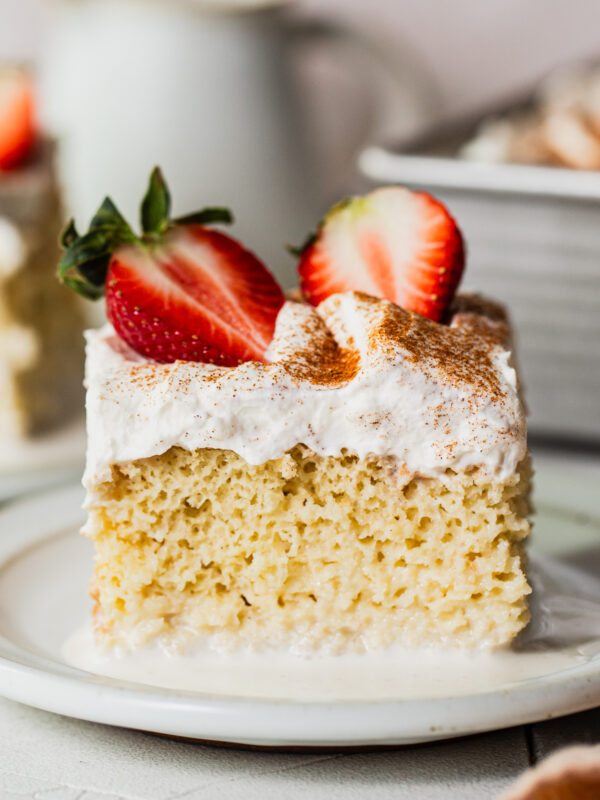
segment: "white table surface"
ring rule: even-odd
[[[0,699],[0,800],[164,800],[208,798],[239,800],[349,800],[353,798],[371,800],[432,800],[496,798],[524,769],[557,747],[576,742],[600,743],[600,709],[556,720],[447,742],[373,753],[298,754],[255,752],[180,742],[136,732],[65,718]],[[598,476],[598,513],[600,517],[600,459],[557,456],[552,460],[567,469],[582,470]],[[594,570],[593,549],[600,565],[600,540],[596,548],[593,536],[582,543],[568,542],[568,547],[574,554],[586,552],[585,561]],[[565,551],[558,525],[543,548],[556,552]],[[588,506],[582,513],[592,514],[595,509]]]

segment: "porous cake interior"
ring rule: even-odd
[[[510,641],[529,620],[522,541],[530,529],[527,521],[530,468],[527,460],[505,483],[490,479],[478,468],[459,473],[448,469],[440,478],[404,477],[391,460],[359,460],[356,456],[322,457],[299,445],[285,456],[254,467],[230,450],[213,449],[185,450],[174,446],[164,454],[112,467],[112,479],[95,487],[90,499],[86,533],[96,541],[96,564],[93,588],[98,636],[105,641],[137,645],[158,634],[176,643],[203,634],[216,634],[224,647],[243,642],[333,648],[432,643],[497,646]]]

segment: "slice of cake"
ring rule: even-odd
[[[524,416],[512,356],[511,331],[502,308],[473,296],[452,297],[462,269],[463,249],[458,229],[446,210],[431,198],[400,188],[385,189],[336,207],[303,250],[300,263],[301,282],[313,303],[286,301],[266,269],[235,241],[205,224],[220,217],[215,211],[168,222],[168,196],[159,174],[155,173],[143,210],[144,234],[137,239],[112,205],[101,208],[106,244],[102,269],[85,261],[85,238],[73,239],[60,267],[65,280],[94,297],[105,284],[109,327],[88,333],[87,400],[89,444],[86,474],[88,520],[84,531],[96,544],[93,590],[98,641],[132,647],[157,637],[169,647],[201,639],[222,647],[276,645],[306,650],[385,647],[397,643],[406,645],[497,646],[510,642],[528,621],[523,541],[526,536],[530,477]],[[72,248],[79,248],[76,271]]]
[[[56,278],[54,266],[59,255],[59,238],[63,220],[58,188],[54,168],[54,148],[51,142],[36,140],[33,128],[30,78],[20,70],[0,70],[0,441],[43,432],[68,418],[80,405],[83,368],[83,350],[79,343],[84,320],[76,299],[60,285]]]

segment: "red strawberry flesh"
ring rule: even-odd
[[[225,366],[235,365],[246,360],[265,361],[268,347],[273,337],[277,315],[284,301],[280,287],[259,260],[234,239],[218,231],[198,225],[178,226],[169,231],[164,242],[147,250],[135,245],[122,247],[115,251],[109,267],[106,284],[107,315],[119,335],[137,351],[157,361],[167,362],[179,359],[210,362]]]
[[[298,268],[303,294],[315,306],[335,292],[358,291],[386,299],[437,321],[441,320],[454,295],[464,269],[464,248],[462,236],[455,222],[442,204],[426,193],[414,192],[402,187],[386,187],[336,206],[326,217],[314,241],[302,254]]]

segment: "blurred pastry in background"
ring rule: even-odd
[[[55,278],[55,268],[59,255],[59,235],[63,220],[59,189],[54,168],[54,144],[36,133],[32,78],[23,68],[0,65],[0,440],[16,439],[44,432],[66,421],[81,404],[83,315],[74,299]]]
[[[535,95],[529,110],[516,112],[503,118],[485,119],[476,134],[462,149],[460,155],[464,158],[472,160],[557,166],[585,170],[600,170],[600,66],[587,65],[563,69],[553,74],[542,83]]]

